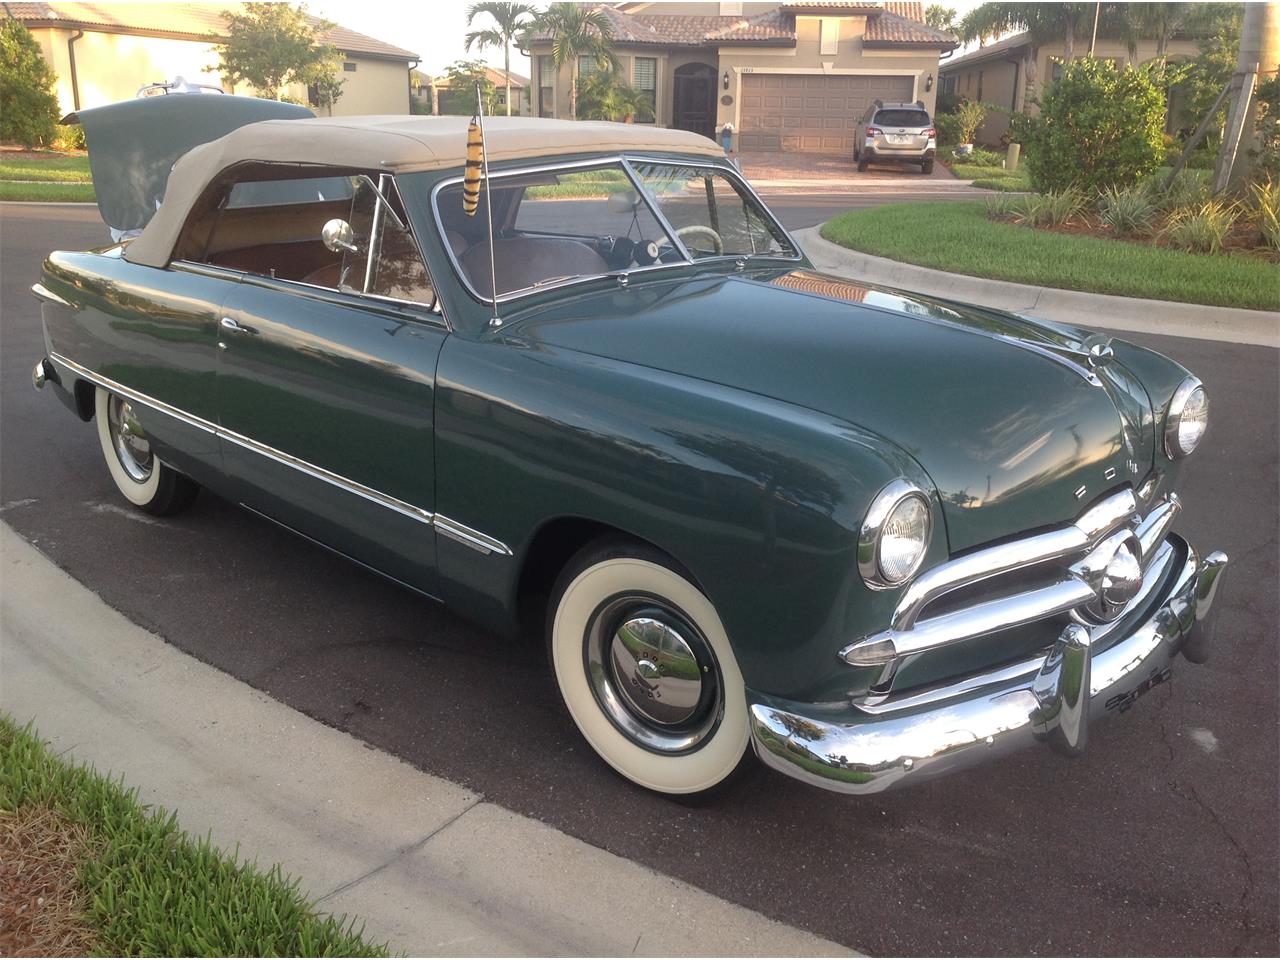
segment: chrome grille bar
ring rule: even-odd
[[[1141,541],[1143,557],[1150,557],[1167,534],[1180,505],[1173,494],[1139,523],[1138,502],[1128,487],[1096,503],[1072,523],[1056,529],[958,557],[922,574],[905,589],[886,630],[848,645],[839,654],[847,663],[860,666],[885,665],[905,655],[921,652],[1061,614],[1097,599],[1097,585],[1078,570],[1067,568],[1111,536],[1120,536],[1127,530]],[[929,604],[958,589],[1039,564],[1058,561],[1062,568],[1045,584],[981,602],[934,617],[920,619]]]

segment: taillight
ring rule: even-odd
[[[869,126],[866,131],[867,137],[873,137],[880,136],[884,133],[881,129],[873,126]]]
[[[928,128],[923,131],[923,135],[927,138],[936,139],[937,133],[935,128]]]

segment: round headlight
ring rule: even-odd
[[[1171,460],[1187,456],[1195,450],[1206,431],[1208,416],[1208,398],[1203,386],[1197,378],[1189,377],[1181,383],[1171,399],[1166,417],[1164,438],[1166,452]]]
[[[905,479],[890,482],[874,499],[863,525],[859,545],[859,568],[865,582],[873,589],[885,589],[903,584],[917,571],[924,557],[930,539],[932,516],[928,500],[920,489]]]

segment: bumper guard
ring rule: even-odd
[[[1139,696],[1170,678],[1172,661],[1180,651],[1191,662],[1203,664],[1212,648],[1214,599],[1229,558],[1219,551],[1202,558],[1187,544],[1186,556],[1163,602],[1124,637],[1095,654],[1091,629],[1074,623],[1067,626],[1044,659],[970,679],[953,688],[955,694],[894,710],[868,711],[845,703],[801,705],[749,693],[751,736],[756,753],[768,766],[820,787],[850,794],[874,793],[964,769],[1040,741],[1069,756],[1085,749],[1090,723],[1112,712],[1125,713]]]

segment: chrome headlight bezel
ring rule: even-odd
[[[932,533],[933,513],[929,497],[918,485],[904,478],[899,478],[886,485],[874,498],[864,520],[859,537],[858,560],[859,571],[866,585],[873,590],[884,590],[898,588],[909,582],[919,570],[930,545]],[[891,579],[883,570],[881,560],[882,539],[887,524],[898,509],[913,500],[919,501],[924,510],[924,522],[919,551],[909,570],[898,579]]]
[[[1181,382],[1171,398],[1166,412],[1164,430],[1164,446],[1166,455],[1173,461],[1191,455],[1199,445],[1207,431],[1208,417],[1208,397],[1201,381],[1193,376],[1189,376]],[[1182,418],[1190,401],[1197,391],[1203,396],[1205,408],[1205,428],[1190,449],[1183,449],[1179,439],[1179,434]]]

